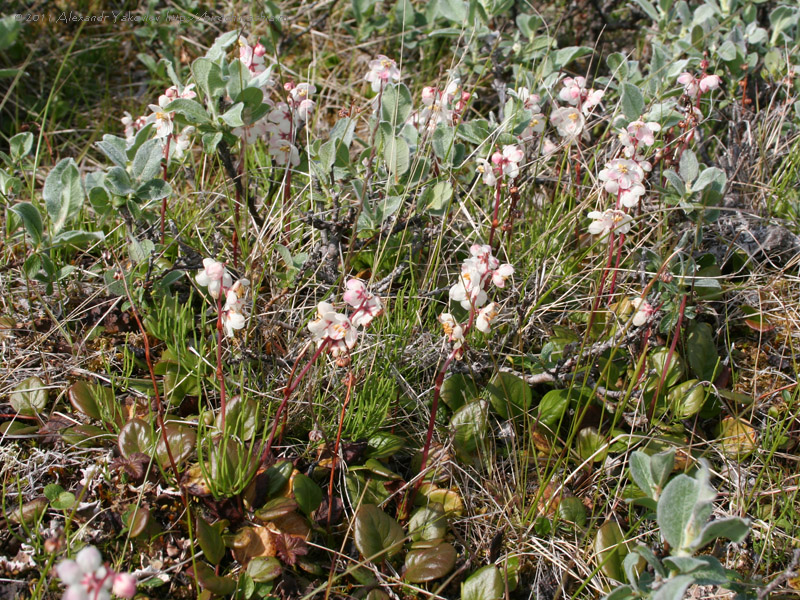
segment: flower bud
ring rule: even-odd
[[[122,598],[126,598],[128,599],[133,598],[136,592],[136,579],[131,574],[125,573],[115,575],[112,590],[114,594]]]

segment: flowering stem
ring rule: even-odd
[[[431,412],[424,446],[422,452],[420,471],[421,475],[424,473],[432,440],[439,400],[444,379],[449,366],[461,349],[461,347],[453,350],[445,361],[435,380],[434,391],[431,408]],[[413,497],[416,493],[424,478],[420,476],[411,493],[408,504],[409,506],[413,501]]]
[[[167,202],[167,197],[165,196],[162,200],[161,206],[160,225],[161,244],[165,244],[165,217]],[[162,166],[163,170],[163,179],[166,183],[168,177],[167,172],[171,139],[172,135],[167,136],[164,153],[164,161]]]
[[[316,360],[328,347],[329,340],[325,339],[320,344],[312,357],[302,370],[298,376],[294,379],[294,374],[297,366],[300,360],[306,353],[308,346],[306,346],[296,360],[284,390],[284,397],[275,414],[271,431],[260,461],[264,464],[268,456],[271,451],[272,445],[280,419],[291,395],[307,373],[310,368]]]
[[[217,362],[216,373],[220,386],[221,427],[223,432],[225,431],[226,413],[226,392],[224,376],[222,364],[222,333],[223,329],[222,316],[222,289],[217,298]]]
[[[609,249],[607,261],[602,273],[598,289],[589,319],[587,329],[591,330],[595,316],[597,310],[604,292],[605,282],[608,272],[611,267],[613,256],[613,252],[615,236],[613,230],[609,232]]]
[[[340,416],[333,454],[330,477],[329,483],[328,504],[328,528],[330,528],[333,509],[333,490],[335,470],[339,455],[338,454],[344,418],[346,413],[346,409],[350,401],[354,379],[353,372],[349,370],[347,378],[347,389],[345,399],[342,406]]]
[[[659,381],[648,410],[648,418],[651,422],[654,416],[657,399],[664,384],[666,377],[679,337],[687,301],[687,295],[683,294],[680,305],[678,318],[672,340]]]
[[[494,207],[492,220],[490,232],[488,240],[488,245],[492,247],[494,236],[495,230],[499,223],[498,220],[499,208],[501,200],[501,182],[498,180],[496,184],[495,197]]]
[[[622,248],[625,237],[624,233],[618,236],[617,250],[616,253],[615,263],[611,281],[609,288],[609,302],[613,299],[613,295],[615,290],[615,286],[620,262]]]

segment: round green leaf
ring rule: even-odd
[[[406,570],[404,578],[409,582],[418,583],[429,581],[440,578],[446,575],[454,568],[457,556],[455,548],[450,543],[442,542],[433,547],[424,549],[413,549],[408,552],[405,562]]]
[[[504,597],[505,587],[501,573],[494,565],[488,565],[483,567],[468,577],[461,585],[461,600],[500,600]]]
[[[302,473],[297,473],[293,480],[293,490],[295,499],[298,505],[305,514],[309,515],[319,507],[323,499],[323,493],[320,487],[311,479]]]
[[[529,385],[523,380],[514,374],[502,372],[496,375],[487,386],[490,393],[490,401],[494,409],[502,418],[506,419],[524,414],[530,406],[532,399],[532,393]]]
[[[44,383],[39,377],[34,376],[28,378],[17,384],[10,396],[9,401],[14,410],[21,415],[34,415],[38,414],[44,410],[47,404],[48,393]]]
[[[355,544],[360,553],[368,560],[379,561],[392,557],[400,552],[404,538],[403,528],[391,517],[374,505],[364,504],[358,510],[355,517]]]
[[[435,503],[428,506],[418,509],[412,516],[408,524],[408,528],[412,541],[429,540],[435,540],[443,538],[447,534],[448,523],[442,505]]]

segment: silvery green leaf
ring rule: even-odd
[[[241,127],[245,124],[242,118],[242,112],[244,108],[244,103],[239,102],[227,110],[220,118],[228,125],[232,127]]]
[[[696,550],[698,550],[718,538],[724,538],[736,542],[740,542],[744,540],[750,531],[750,524],[748,520],[743,519],[736,517],[728,517],[730,518],[719,519],[706,524],[691,547]]]
[[[127,166],[127,140],[109,134],[105,134],[102,141],[96,144],[101,151],[117,166],[124,168]]]
[[[505,594],[505,584],[501,572],[493,565],[488,565],[479,569],[468,577],[461,585],[461,600],[501,600]]]
[[[389,84],[383,89],[381,100],[381,110],[382,120],[391,124],[393,128],[400,124],[405,123],[409,116],[412,108],[412,101],[409,89],[403,84]]]
[[[56,233],[62,229],[66,222],[76,216],[80,210],[83,203],[83,191],[80,181],[79,172],[77,166],[72,158],[64,158],[48,174],[42,193],[52,225],[52,232]]]
[[[137,152],[132,163],[131,170],[131,174],[134,180],[138,182],[148,181],[152,179],[159,173],[164,152],[161,140],[153,138],[144,143]]]
[[[660,588],[652,595],[652,600],[682,600],[685,591],[693,582],[693,577],[689,575],[681,575],[668,578]]]
[[[453,128],[444,124],[438,125],[433,134],[432,140],[432,144],[435,155],[441,160],[446,161],[450,156],[452,147],[455,137],[455,132]]]
[[[225,49],[235,42],[238,38],[240,33],[240,29],[236,29],[221,35],[216,39],[205,55],[210,60],[215,61],[224,56]]]
[[[64,247],[69,246],[81,248],[89,244],[103,240],[106,237],[102,231],[94,232],[89,232],[81,230],[79,230],[61,232],[52,239],[52,247]]]
[[[39,246],[43,237],[43,225],[41,215],[36,207],[32,204],[28,202],[21,202],[11,206],[10,210],[14,213],[21,219],[26,230],[32,241],[34,246]]]
[[[613,76],[621,82],[626,80],[628,73],[628,66],[626,57],[622,53],[616,52],[611,54],[607,57],[606,62]]]
[[[106,176],[105,183],[111,193],[120,196],[126,196],[134,192],[128,173],[124,168],[116,166],[110,169]]]
[[[628,83],[623,83],[622,90],[621,103],[623,114],[631,121],[639,119],[643,113],[645,104],[644,98],[638,86]]]
[[[404,137],[398,136],[396,137],[390,137],[386,140],[384,148],[384,158],[386,162],[386,167],[390,174],[394,176],[395,181],[408,170],[410,163],[410,152],[409,147]]]
[[[675,451],[674,447],[667,450],[656,454],[650,457],[650,463],[651,479],[659,492],[665,485],[674,467]]]
[[[680,159],[679,168],[679,172],[683,180],[688,183],[692,182],[698,177],[699,166],[695,155],[693,151],[687,149],[683,151]]]
[[[10,151],[12,159],[16,162],[30,153],[33,143],[33,134],[29,132],[23,132],[13,136],[9,142]]]
[[[650,457],[643,452],[635,451],[630,455],[630,474],[632,478],[641,491],[651,498],[655,498],[656,494],[655,483],[652,478],[651,472]]]
[[[439,0],[438,5],[439,13],[447,19],[455,23],[462,24],[467,20],[467,3],[463,0]]]
[[[727,177],[724,171],[716,167],[709,167],[699,174],[696,181],[692,185],[692,190],[697,191],[702,190],[713,183],[720,190],[724,189],[727,182]]]
[[[212,122],[204,107],[193,99],[179,98],[169,103],[164,109],[166,112],[176,112],[184,116],[191,124],[204,124]]]
[[[47,389],[44,383],[39,377],[34,376],[26,379],[19,383],[13,390],[9,396],[9,402],[14,410],[18,413],[24,415],[34,415],[38,414],[44,410],[47,404],[48,394]]]
[[[657,512],[657,520],[664,538],[678,555],[687,555],[711,514],[711,503],[716,494],[709,484],[709,473],[707,464],[701,462],[701,467],[694,478],[682,474],[673,479],[665,488],[658,503]]]
[[[171,187],[169,183],[161,179],[151,179],[140,186],[135,190],[135,197],[141,200],[150,202],[163,199],[171,194]]]

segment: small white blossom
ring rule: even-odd
[[[484,159],[476,159],[477,164],[476,171],[481,176],[483,183],[489,186],[493,187],[497,184],[497,179],[494,168],[490,162]]]
[[[608,209],[602,212],[592,211],[587,216],[594,221],[588,226],[588,232],[593,235],[599,235],[605,239],[611,231],[617,234],[625,234],[629,232],[631,228],[632,217],[623,211],[614,209]]]
[[[579,110],[569,107],[561,107],[552,111],[550,118],[551,123],[555,126],[559,135],[565,138],[577,138],[583,131],[585,124],[585,119]]]
[[[379,55],[373,60],[369,62],[369,70],[364,79],[371,83],[373,92],[378,92],[380,88],[391,80],[395,81],[399,81],[400,77],[400,72],[395,61],[383,55]]]
[[[655,308],[643,299],[639,297],[630,300],[636,312],[633,318],[633,325],[639,327],[645,324],[649,319],[656,312]]]
[[[148,108],[153,112],[146,118],[144,125],[155,123],[156,129],[156,138],[158,139],[167,137],[173,133],[173,124],[171,116],[169,112],[165,112],[160,106],[151,104]]]
[[[195,278],[198,285],[208,288],[209,295],[216,299],[219,297],[221,288],[229,288],[232,284],[232,278],[222,263],[210,258],[203,259],[204,268]]]
[[[448,341],[452,342],[455,350],[459,350],[462,346],[465,340],[464,335],[463,328],[450,313],[441,313],[438,318],[448,338]]]
[[[323,301],[318,304],[318,312],[317,319],[309,323],[308,327],[318,347],[327,342],[331,354],[336,357],[347,352],[354,347],[357,340],[357,331],[347,316],[336,312],[331,304]]]
[[[356,279],[349,279],[346,284],[347,290],[343,296],[343,300],[352,307],[356,309],[350,318],[351,322],[357,327],[365,327],[370,324],[373,319],[381,314],[383,310],[383,306],[379,298],[367,290],[366,285],[362,282]]]
[[[492,302],[481,309],[478,314],[476,320],[475,325],[478,330],[486,334],[488,334],[491,330],[491,324],[498,314],[496,303]]]

